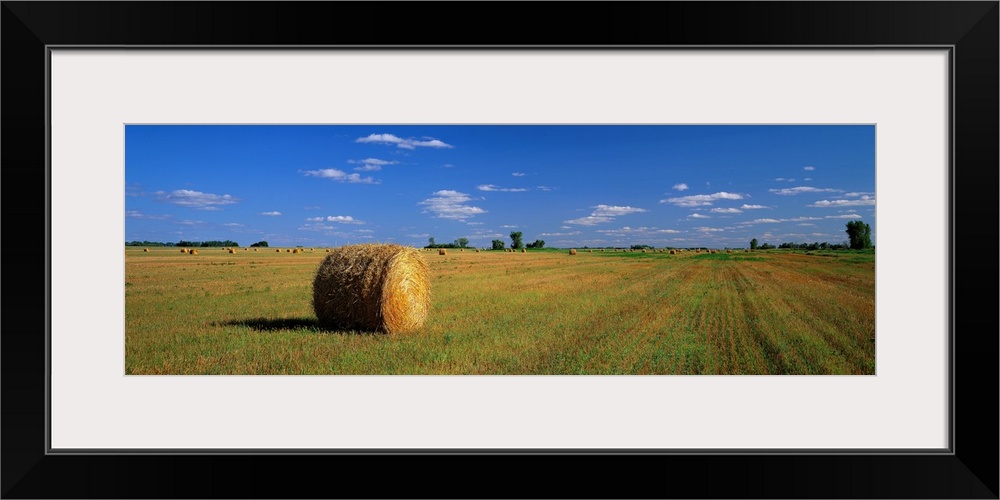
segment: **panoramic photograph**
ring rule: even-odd
[[[876,353],[875,311],[876,179],[875,125],[395,125],[135,125],[124,126],[124,346],[126,375],[875,375]]]

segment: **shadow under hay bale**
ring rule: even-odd
[[[321,326],[328,329],[354,329],[392,333],[404,333],[420,328],[425,321],[430,307],[429,267],[417,250],[406,246],[390,244],[361,244],[340,247],[326,256],[317,272],[313,286],[313,307]]]

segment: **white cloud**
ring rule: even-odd
[[[678,183],[673,186],[673,189],[679,191],[683,191],[689,189],[689,186],[685,183]]]
[[[359,220],[354,219],[352,216],[346,216],[336,215],[338,216],[314,217],[305,219],[306,221],[311,222],[330,222],[346,224],[364,224],[364,222]]]
[[[689,216],[689,218],[702,219],[712,218],[709,216],[697,213],[694,213]]]
[[[260,213],[260,215],[269,216],[281,216],[282,214],[281,212],[277,211],[271,211],[269,212],[264,212]]]
[[[809,177],[807,177],[803,179],[805,180],[803,181],[812,181],[813,179]]]
[[[128,210],[125,212],[125,216],[139,219],[158,220],[165,220],[170,218],[171,216],[166,214],[158,215],[144,214],[139,211],[135,210]]]
[[[833,215],[827,216],[824,218],[831,219],[858,219],[862,218],[862,216],[858,214],[841,214],[839,215]]]
[[[814,171],[815,169],[815,167],[811,166],[807,166],[803,167],[803,170],[808,171]]]
[[[694,229],[697,231],[702,232],[722,232],[725,230],[720,228],[699,227]]]
[[[576,219],[563,221],[564,223],[569,224],[584,225],[589,226],[612,221],[615,217],[637,213],[646,212],[645,209],[627,206],[614,206],[601,204],[590,208],[595,209],[590,216],[580,218]]]
[[[224,223],[223,226],[230,227],[244,227],[244,225],[239,223]]]
[[[302,173],[306,176],[316,177],[330,179],[340,182],[371,184],[379,184],[376,180],[371,177],[362,177],[356,173],[348,174],[340,170],[331,168],[331,169],[310,170],[302,171]]]
[[[525,188],[504,188],[494,185],[490,184],[478,185],[477,189],[482,191],[503,192],[524,192],[529,190]]]
[[[778,223],[783,221],[781,220],[770,218],[762,218],[760,219],[756,219],[752,221],[744,222],[744,224],[748,224],[769,223]]]
[[[710,212],[717,213],[734,214],[738,214],[742,213],[742,210],[735,208],[715,208],[710,210]]]
[[[835,200],[822,200],[818,201],[808,206],[815,207],[825,208],[834,207],[859,206],[870,206],[875,205],[875,197],[864,195],[858,199],[850,200],[845,199]]]
[[[427,207],[424,213],[428,212],[433,213],[439,218],[464,221],[465,219],[479,214],[486,213],[485,209],[465,204],[472,199],[467,194],[458,192],[453,190],[440,190],[434,193],[435,197],[429,198],[418,203]]]
[[[770,189],[769,192],[781,195],[794,195],[804,193],[836,192],[840,192],[843,190],[826,188],[818,188],[807,186],[798,186],[800,187],[777,189]]]
[[[660,201],[660,203],[668,203],[683,207],[687,207],[710,206],[716,201],[721,199],[734,200],[744,199],[742,195],[734,193],[722,192],[704,195],[692,195],[665,199]]]
[[[536,186],[536,190],[537,189],[541,191],[545,191],[547,192],[556,189],[548,186]]]
[[[162,191],[156,193],[161,200],[180,206],[205,210],[219,210],[218,205],[225,205],[237,203],[238,199],[228,194],[221,195],[182,189],[173,191],[169,194]]]
[[[846,193],[842,196],[847,197],[859,197],[872,196],[876,193],[872,192],[848,192],[850,193]]]
[[[761,205],[756,205],[744,204],[740,207],[745,210],[758,209],[767,209],[771,207],[769,207]]]
[[[788,182],[795,182],[795,179],[793,178],[776,178],[773,180],[777,181]]]
[[[363,143],[371,143],[391,145],[395,145],[400,148],[409,149],[414,149],[418,147],[445,148],[452,148],[453,146],[436,139],[426,137],[421,140],[410,138],[401,138],[391,134],[370,134],[369,136],[356,139],[356,142]]]
[[[581,234],[581,232],[579,231],[572,231],[574,232],[560,233],[540,233],[540,236],[545,237],[568,236],[572,236]]]
[[[502,225],[499,227],[510,229],[517,228],[520,226],[514,225]]]
[[[526,175],[525,173],[521,172],[514,172],[513,171],[512,176],[518,177],[522,177]]]
[[[598,230],[595,232],[615,236],[623,236],[627,235],[634,236],[653,236],[659,234],[674,234],[681,233],[681,231],[669,229],[658,229],[654,227],[643,227],[633,228],[625,225],[624,227],[617,229]]]
[[[200,225],[205,223],[204,221],[188,220],[182,220],[184,221],[179,221],[178,224],[190,226],[196,225]]]
[[[361,166],[354,169],[358,171],[380,171],[382,166],[398,164],[398,161],[391,161],[374,158],[367,158],[362,160],[348,160],[348,164],[360,164]]]
[[[787,221],[798,222],[798,221],[815,220],[820,220],[821,218],[816,217],[802,216],[798,217],[787,219]]]

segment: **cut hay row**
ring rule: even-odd
[[[390,333],[405,333],[419,328],[424,324],[430,305],[429,267],[416,249],[395,244],[361,244],[337,248],[325,257],[317,272],[313,285],[313,307],[320,324],[325,328],[342,329],[357,329]]]

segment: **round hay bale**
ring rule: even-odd
[[[149,249],[148,248],[144,248],[144,249],[143,251],[148,253],[149,251]]]
[[[732,250],[731,249],[727,249],[727,254],[731,254],[732,252]]]
[[[255,247],[254,250],[256,253],[258,250],[258,248]]]
[[[476,253],[480,253],[480,249],[477,248],[476,251]]]
[[[197,255],[198,253],[197,249],[191,249],[190,252],[191,255]]]
[[[577,255],[577,253],[576,249],[570,249],[569,251],[569,255]]]
[[[236,252],[234,249],[230,248],[228,251],[228,253],[233,254],[237,253]]]
[[[274,250],[278,253],[279,253],[282,251],[279,249]]]
[[[671,255],[675,255],[676,251],[675,253],[675,250],[670,250],[669,253]]]
[[[291,249],[286,249],[286,253],[291,253]]]
[[[183,254],[186,254],[187,253],[187,249],[183,248],[181,250],[180,248],[180,252]]]
[[[430,309],[429,267],[416,249],[400,245],[371,243],[340,247],[325,257],[317,272],[313,286],[313,306],[321,327],[335,329],[354,329],[392,333],[404,333],[421,328]]]
[[[300,253],[300,249],[298,248],[294,248],[296,249],[293,249],[292,253],[295,254],[296,254]]]
[[[526,249],[524,248],[522,248],[521,251],[522,253],[526,253]]]
[[[438,250],[438,255],[446,255],[447,253],[446,249],[442,248]]]

